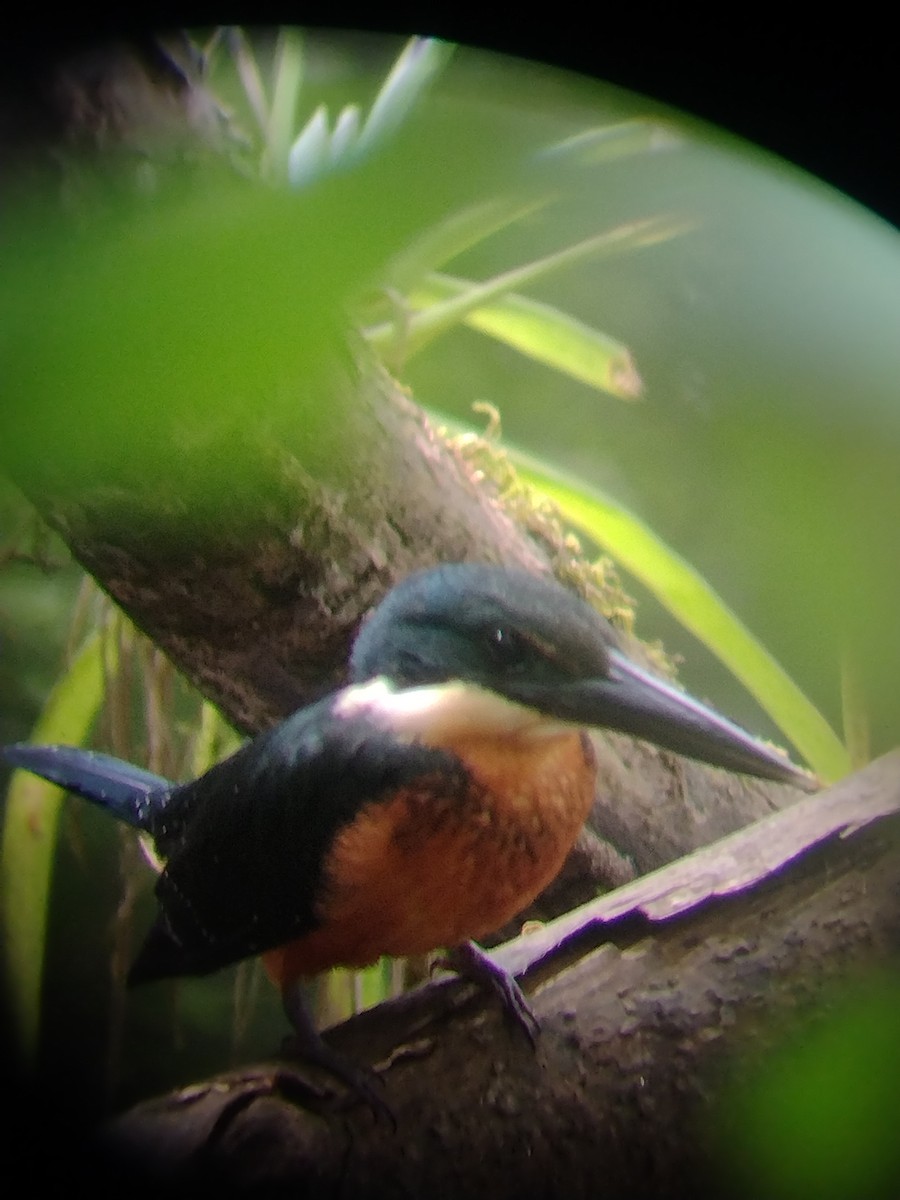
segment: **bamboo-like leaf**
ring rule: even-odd
[[[309,119],[291,147],[287,159],[287,170],[289,182],[295,187],[309,185],[321,175],[328,165],[329,143],[328,112],[325,105],[319,105]]]
[[[341,111],[336,122],[329,149],[329,160],[332,165],[339,164],[353,152],[358,140],[361,121],[359,105],[346,105]]]
[[[264,138],[267,136],[269,117],[269,106],[266,95],[265,88],[255,55],[249,41],[241,29],[232,27],[226,32],[226,39],[249,105],[255,117]]]
[[[668,126],[658,121],[644,118],[637,118],[613,124],[590,128],[554,144],[539,152],[536,157],[539,162],[566,160],[581,166],[593,166],[627,157],[677,148],[684,142],[673,126]]]
[[[869,713],[859,664],[851,649],[845,649],[841,656],[841,691],[843,732],[854,767],[860,768],[871,759],[871,743]]]
[[[552,306],[513,293],[473,311],[465,317],[465,323],[507,344],[528,356],[597,389],[623,400],[633,400],[641,395],[642,382],[628,348],[613,338]],[[462,295],[475,285],[469,281],[435,273],[410,296],[411,303],[418,308]]]
[[[62,790],[23,771],[16,771],[8,791],[0,866],[0,909],[3,919],[6,981],[10,1010],[25,1060],[32,1062],[37,1050],[48,909]],[[104,688],[103,639],[98,631],[89,638],[64,675],[58,680],[33,731],[33,741],[81,745],[92,725],[102,700]]]
[[[266,161],[270,177],[280,181],[285,177],[288,151],[293,138],[296,109],[303,75],[302,39],[296,29],[284,28],[279,32],[275,56],[272,104],[268,116],[266,132]]]
[[[520,197],[497,197],[490,200],[470,205],[450,215],[419,236],[392,261],[385,274],[390,287],[408,291],[429,272],[435,270],[465,251],[499,231],[530,215],[547,204],[549,197],[538,197],[524,200]]]
[[[406,118],[437,74],[442,70],[454,53],[455,45],[430,38],[416,37],[410,40],[396,61],[373,103],[358,140],[358,150],[362,154],[390,135]]]
[[[430,340],[464,320],[470,313],[508,293],[524,287],[549,274],[590,258],[610,256],[642,249],[668,240],[693,228],[695,224],[686,218],[668,215],[628,222],[531,262],[504,272],[482,283],[474,284],[462,293],[429,307],[411,318],[404,331],[404,350],[407,356],[423,348]],[[394,334],[393,324],[387,323],[365,331],[368,339],[378,350],[389,347]]]
[[[640,519],[606,495],[579,482],[566,479],[532,457],[508,450],[520,476],[557,505],[566,520],[609,553],[615,561],[641,581],[688,630],[712,651],[752,695],[823,781],[834,781],[853,768],[846,748],[814,705],[697,571],[659,538]]]
[[[555,198],[552,190],[546,190],[541,180],[541,192],[525,200],[521,195],[498,197],[473,205],[454,213],[421,236],[392,263],[387,273],[391,286],[405,290],[411,288],[426,272],[436,270],[455,257],[488,237],[543,208]],[[681,143],[674,131],[655,122],[636,119],[613,125],[593,128],[546,148],[537,155],[538,160],[574,160],[579,166],[592,165],[626,156],[671,148]]]

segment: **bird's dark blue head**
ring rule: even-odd
[[[608,622],[576,596],[551,581],[524,572],[477,564],[452,564],[414,573],[394,588],[363,625],[351,654],[350,671],[355,682],[381,675],[404,688],[459,679],[469,681],[532,704],[531,689],[543,687],[557,688],[579,677],[605,675],[609,668],[608,649],[616,644],[616,635]]]
[[[355,684],[383,676],[396,690],[462,682],[541,715],[549,721],[580,727],[602,727],[639,736],[680,753],[724,767],[782,781],[801,782],[807,778],[785,758],[685,693],[639,667],[623,653],[613,627],[593,608],[554,581],[523,572],[481,564],[448,564],[413,574],[396,586],[363,624],[351,654],[350,673]]]

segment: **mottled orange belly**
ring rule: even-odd
[[[452,790],[443,775],[426,776],[390,799],[368,804],[337,837],[325,863],[325,887],[318,909],[320,928],[263,956],[268,974],[283,987],[300,977],[336,966],[361,967],[384,955],[403,956],[421,954],[483,936],[503,926],[556,877],[593,804],[595,775],[594,753],[586,736],[576,732],[511,739],[470,738],[451,747],[467,768]]]

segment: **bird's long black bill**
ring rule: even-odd
[[[718,767],[807,788],[815,784],[810,775],[794,765],[788,758],[762,743],[718,713],[672,685],[639,667],[618,651],[611,650],[609,677],[578,684],[570,691],[571,716],[593,726],[603,727],[643,738],[660,746]]]

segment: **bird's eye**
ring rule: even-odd
[[[496,624],[488,627],[487,632],[488,651],[491,660],[498,666],[508,671],[512,669],[524,672],[538,668],[542,669],[559,661],[558,650],[552,642],[530,631],[526,632],[514,627]]]
[[[493,658],[502,662],[507,662],[521,655],[525,647],[525,641],[517,631],[504,626],[492,626],[488,634],[488,645]]]

